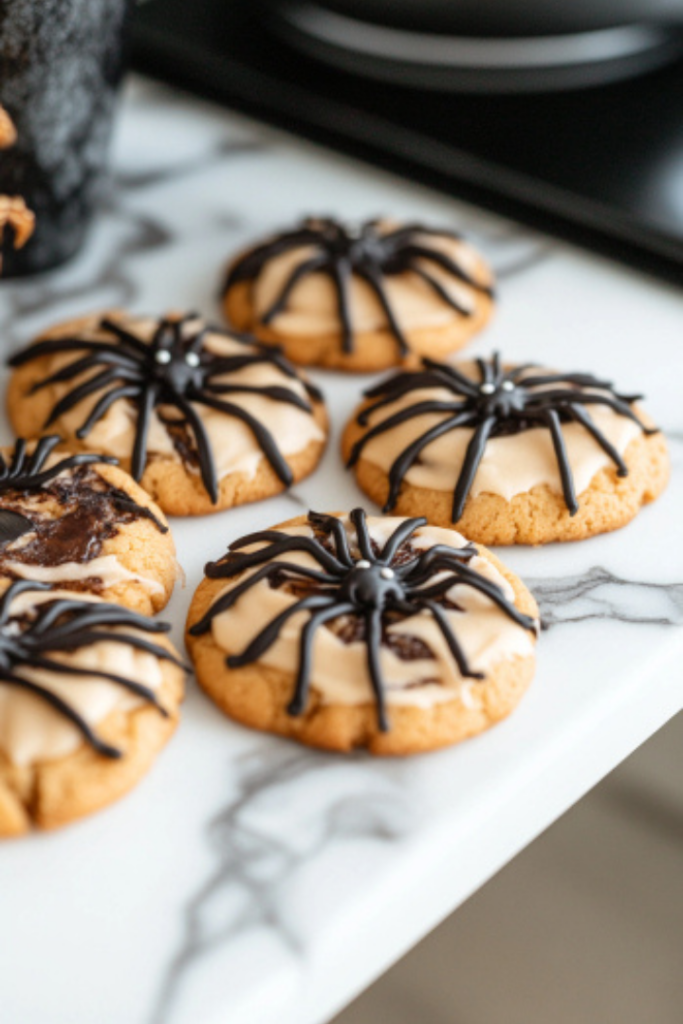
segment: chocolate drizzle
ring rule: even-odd
[[[236,261],[229,271],[224,288],[226,294],[236,283],[254,280],[267,262],[285,253],[301,248],[313,248],[312,254],[304,256],[292,271],[275,300],[260,318],[267,325],[285,309],[294,289],[307,276],[323,273],[330,278],[336,291],[343,352],[352,353],[354,332],[349,299],[350,278],[355,276],[366,282],[377,298],[384,312],[389,329],[403,356],[409,351],[408,341],[394,311],[383,282],[383,278],[411,272],[425,282],[440,300],[464,317],[473,313],[456,300],[432,272],[437,267],[479,293],[491,295],[492,289],[475,280],[461,263],[429,242],[430,237],[461,240],[459,235],[447,230],[434,230],[419,224],[410,224],[383,232],[381,221],[371,220],[363,223],[355,230],[330,218],[307,218],[298,229],[278,235],[271,241],[255,248]]]
[[[15,598],[28,591],[44,592],[50,590],[50,585],[18,580],[0,597],[0,686],[14,687],[35,695],[76,726],[84,738],[98,753],[110,758],[120,758],[123,751],[105,742],[70,703],[46,687],[25,677],[25,669],[47,670],[64,677],[72,677],[75,688],[83,677],[102,679],[124,689],[154,706],[166,717],[168,713],[161,704],[153,691],[138,681],[93,667],[79,667],[54,658],[55,653],[77,651],[103,641],[131,647],[182,667],[182,663],[170,651],[139,633],[164,634],[170,630],[170,626],[113,604],[58,597],[38,603],[21,615],[12,614],[12,604]]]
[[[192,431],[202,481],[214,504],[218,499],[218,478],[210,440],[195,404],[206,406],[244,423],[249,428],[271,466],[285,487],[292,483],[292,473],[270,431],[249,412],[228,399],[233,394],[256,393],[277,402],[286,402],[312,414],[312,405],[286,386],[252,386],[229,380],[230,375],[249,365],[271,364],[287,378],[300,380],[312,400],[320,401],[319,391],[299,378],[293,367],[275,350],[266,347],[245,336],[202,325],[195,313],[179,318],[161,318],[149,343],[111,319],[102,319],[97,328],[106,337],[88,337],[86,330],[77,336],[43,340],[27,347],[10,359],[9,366],[16,367],[48,355],[68,353],[76,357],[69,364],[35,383],[31,395],[50,385],[73,381],[90,371],[98,371],[74,386],[54,405],[43,427],[48,428],[61,416],[92,395],[102,393],[75,434],[82,440],[118,399],[128,400],[136,410],[135,438],[131,455],[131,473],[139,482],[148,462],[147,442],[152,412],[159,406],[172,407],[178,412],[178,420]],[[202,343],[209,332],[241,343],[245,352],[225,357],[212,353]]]
[[[206,565],[206,574],[211,578],[233,578],[252,568],[256,570],[215,601],[204,617],[189,630],[195,637],[208,631],[215,616],[230,609],[242,594],[261,581],[278,577],[282,580],[306,583],[308,592],[266,625],[240,654],[227,657],[228,667],[239,667],[258,660],[277,639],[284,625],[293,615],[304,611],[311,614],[301,633],[299,665],[293,698],[286,710],[295,717],[304,711],[308,697],[314,635],[317,629],[343,615],[363,622],[362,639],[367,651],[367,666],[377,707],[378,727],[385,732],[389,727],[379,654],[385,625],[428,611],[442,635],[463,677],[481,679],[483,674],[472,670],[445,611],[448,591],[455,585],[467,586],[485,595],[511,619],[524,628],[536,632],[536,621],[521,612],[504,596],[502,589],[466,564],[477,553],[472,544],[458,550],[439,544],[405,559],[401,554],[417,529],[428,524],[425,518],[406,519],[396,528],[380,550],[370,538],[364,511],[358,507],[349,514],[358,555],[354,554],[343,521],[333,516],[309,512],[308,521],[315,533],[312,537],[291,535],[275,530],[259,531],[231,544],[226,559]],[[319,565],[318,570],[286,561],[286,555],[293,551],[306,553]],[[242,553],[239,549],[259,543],[265,545],[255,552]]]
[[[575,515],[579,508],[571,469],[561,428],[562,423],[577,422],[591,435],[616,466],[618,476],[628,476],[628,468],[621,456],[590,417],[585,406],[602,405],[635,422],[647,436],[658,432],[657,428],[646,427],[630,406],[643,396],[618,394],[611,383],[585,373],[533,373],[534,364],[517,365],[505,370],[496,352],[489,360],[477,359],[478,379],[470,378],[453,366],[424,358],[421,372],[395,374],[364,393],[371,401],[356,418],[364,426],[375,411],[398,400],[413,391],[432,388],[450,390],[455,400],[421,400],[374,425],[354,444],[348,462],[350,468],[357,462],[369,441],[416,417],[434,413],[443,414],[442,420],[422,433],[404,449],[389,470],[389,493],[383,512],[391,511],[396,505],[404,477],[429,444],[448,432],[461,428],[474,428],[454,490],[451,520],[455,523],[460,519],[489,439],[513,434],[540,426],[550,432],[562,483],[564,501],[571,515]]]
[[[97,464],[116,464],[116,459],[87,453],[66,456],[48,468],[44,468],[49,456],[62,439],[56,434],[39,439],[32,454],[27,455],[27,441],[18,439],[9,464],[0,453],[0,531],[8,522],[10,526],[0,534],[0,572],[6,560],[50,566],[71,562],[84,563],[98,556],[105,541],[117,533],[119,526],[142,518],[149,519],[162,534],[169,530],[149,509],[139,504],[125,491],[112,485],[93,468]],[[10,551],[10,546],[24,534],[34,534],[27,542]],[[59,513],[54,512],[54,505],[59,506]],[[17,529],[10,529],[15,521]]]

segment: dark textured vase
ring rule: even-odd
[[[55,266],[73,255],[82,243],[94,207],[101,192],[110,139],[115,100],[124,65],[125,38],[130,8],[129,0],[0,0],[0,101],[15,122],[18,139],[13,147],[0,152],[0,194],[21,195],[37,217],[34,236],[17,252],[11,246],[12,231],[8,229],[3,246],[3,277],[32,273]]]

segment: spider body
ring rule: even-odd
[[[21,689],[37,697],[75,725],[85,739],[98,753],[110,758],[121,758],[122,751],[105,742],[69,702],[46,687],[27,677],[25,669],[39,669],[74,678],[74,687],[79,677],[94,677],[116,685],[155,706],[163,716],[167,715],[154,692],[143,684],[125,676],[91,667],[80,667],[55,658],[54,653],[77,651],[102,641],[132,647],[183,667],[181,662],[167,649],[147,637],[167,633],[171,627],[116,605],[60,596],[38,602],[27,612],[17,615],[12,606],[17,596],[28,591],[49,592],[51,586],[26,580],[14,582],[0,598],[0,685]]]
[[[419,277],[443,303],[465,317],[472,316],[472,311],[458,300],[432,272],[435,267],[480,293],[491,296],[493,289],[479,281],[458,260],[430,242],[431,238],[443,238],[460,241],[460,236],[447,230],[433,230],[419,224],[410,224],[386,230],[378,220],[370,220],[352,228],[330,218],[307,218],[301,226],[251,250],[232,266],[225,281],[224,294],[239,282],[253,280],[270,260],[297,249],[313,249],[312,255],[305,254],[290,273],[273,302],[259,318],[267,326],[286,308],[294,290],[301,281],[313,274],[325,274],[333,284],[337,300],[343,352],[350,353],[354,350],[354,334],[349,293],[350,280],[353,274],[366,283],[379,302],[401,355],[406,355],[411,347],[384,285],[384,278],[411,272]]]
[[[79,439],[85,438],[116,401],[127,400],[135,407],[135,434],[131,457],[131,474],[140,482],[149,458],[147,445],[152,413],[157,408],[172,409],[174,422],[186,423],[193,437],[202,481],[214,505],[218,500],[218,477],[211,442],[197,406],[209,408],[246,424],[282,484],[290,486],[293,475],[277,444],[277,440],[258,418],[229,398],[233,395],[255,393],[277,403],[289,403],[311,414],[311,400],[320,401],[321,395],[313,386],[303,381],[307,399],[286,386],[251,386],[231,376],[245,367],[260,364],[274,365],[285,378],[298,378],[292,367],[277,353],[242,335],[211,327],[210,332],[243,345],[245,351],[221,357],[204,346],[204,340],[209,330],[195,314],[160,319],[149,343],[113,319],[104,318],[98,326],[104,337],[77,336],[42,340],[15,355],[9,362],[15,368],[42,356],[60,353],[74,354],[73,361],[32,385],[32,394],[52,385],[75,381],[87,372],[95,371],[87,380],[75,384],[53,406],[43,428],[47,428],[86,398],[99,396],[75,433]]]
[[[313,641],[316,630],[337,618],[348,616],[357,621],[365,648],[368,672],[377,708],[378,725],[381,731],[389,730],[385,691],[379,659],[380,646],[390,624],[427,612],[436,624],[462,676],[477,679],[483,676],[471,667],[444,610],[448,592],[455,585],[469,587],[488,597],[506,616],[525,629],[536,632],[536,621],[520,612],[497,585],[467,565],[477,552],[472,545],[457,549],[440,544],[422,551],[411,552],[408,544],[415,531],[428,523],[424,518],[405,519],[380,548],[371,539],[363,509],[357,508],[348,515],[353,531],[353,551],[343,522],[334,516],[309,512],[308,520],[314,536],[290,535],[274,530],[255,533],[231,544],[227,558],[206,567],[207,577],[229,579],[254,570],[214,602],[202,619],[190,629],[195,637],[208,631],[215,616],[230,609],[244,592],[265,579],[273,585],[294,584],[300,597],[265,626],[240,654],[229,655],[227,665],[236,668],[257,660],[273,645],[290,616],[307,611],[309,618],[301,633],[299,664],[293,697],[287,709],[292,716],[303,713],[309,693]],[[311,557],[317,568],[286,561],[288,552],[303,552]],[[257,551],[244,552],[240,549],[261,543]]]
[[[497,352],[488,360],[476,359],[477,379],[464,374],[454,366],[424,358],[422,371],[393,375],[365,393],[370,401],[356,418],[359,424],[366,425],[375,412],[416,390],[433,388],[450,392],[452,399],[421,400],[381,420],[367,430],[353,445],[348,460],[349,468],[357,462],[369,441],[412,419],[428,413],[443,413],[443,419],[420,434],[400,453],[389,470],[389,493],[383,512],[391,511],[396,505],[404,477],[429,444],[450,431],[465,428],[474,429],[453,493],[452,522],[456,523],[461,517],[489,439],[539,427],[549,431],[561,479],[564,501],[570,514],[575,515],[580,508],[561,427],[562,423],[575,422],[591,435],[615,465],[620,476],[629,474],[623,458],[591,418],[588,411],[591,405],[601,405],[635,422],[647,436],[658,430],[644,424],[631,406],[643,396],[618,394],[610,383],[585,373],[559,373],[537,372],[532,364],[504,367]]]

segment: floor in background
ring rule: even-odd
[[[340,1024],[614,1024],[682,1024],[683,1015],[683,716],[678,716],[419,945],[333,1022]]]

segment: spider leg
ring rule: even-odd
[[[236,404],[214,398],[203,391],[199,391],[191,396],[194,400],[240,420],[247,425],[255,437],[267,460],[278,477],[285,487],[289,487],[292,483],[294,478],[290,467],[284,458],[271,432],[250,413]]]
[[[411,265],[410,271],[424,281],[444,303],[462,315],[468,317],[473,315],[474,309],[468,308],[456,300],[441,283],[428,272],[416,265]]]
[[[114,683],[134,694],[143,698],[156,707],[164,717],[168,717],[168,711],[160,702],[153,690],[142,684],[115,673],[106,672],[95,668],[91,669],[83,667],[78,667],[49,658],[38,655],[32,655],[32,665],[57,673],[73,675],[83,677],[93,677]]]
[[[339,575],[348,567],[343,564],[331,553],[313,542],[312,538],[303,536],[289,535],[280,531],[268,530],[254,533],[246,536],[232,543],[229,549],[231,553],[239,552],[241,548],[260,542],[272,542],[271,546],[248,554],[240,554],[240,558],[249,560],[249,564],[256,564],[256,561],[264,561],[274,555],[277,556],[287,551],[298,550],[310,554],[320,566],[333,574]],[[215,565],[220,563],[209,563]]]
[[[389,493],[382,511],[385,513],[390,511],[395,507],[403,480],[409,469],[427,446],[444,434],[459,427],[469,424],[472,420],[473,413],[467,412],[446,420],[427,431],[404,449],[391,466],[389,473]]]
[[[19,580],[12,583],[10,586],[0,598],[0,624],[4,624],[7,620],[11,611],[11,606],[15,598],[20,594],[31,590],[44,591],[51,589],[51,584],[45,583],[40,583],[29,580]]]
[[[455,660],[461,675],[468,678],[483,679],[486,675],[479,671],[474,671],[470,667],[465,654],[452,628],[444,611],[437,603],[428,600],[424,602],[425,606],[431,613],[449,649]]]
[[[522,382],[527,387],[540,387],[551,384],[572,384],[582,387],[592,387],[612,391],[612,382],[599,380],[591,374],[585,373],[570,373],[566,374],[558,373],[556,374],[541,374],[525,377]],[[516,375],[528,368],[534,369],[538,367],[531,364],[520,366],[515,367]]]
[[[348,537],[342,521],[336,517],[320,513],[309,511],[308,518],[309,522],[313,525],[328,531],[334,536],[336,555],[341,566],[348,568],[353,567],[354,561],[351,555],[348,542]]]
[[[25,439],[21,438],[17,440],[11,462],[10,469],[10,473],[13,475],[19,476],[23,469],[25,461],[27,443]]]
[[[565,503],[571,516],[575,515],[580,509],[575,490],[573,475],[561,426],[559,417],[556,411],[548,408],[543,414],[543,419],[550,432],[560,475]]]
[[[68,613],[74,613],[73,617],[67,622],[58,627],[60,635],[75,631],[83,627],[107,625],[128,626],[150,633],[167,633],[171,630],[169,625],[116,605],[108,604],[98,604],[92,605],[77,598],[59,598],[41,603],[37,611],[35,622],[31,630],[31,636],[44,634],[62,616]],[[34,584],[35,589],[50,589],[50,584],[40,585]]]
[[[366,635],[365,639],[367,656],[367,665],[371,683],[377,706],[377,721],[379,730],[383,732],[389,731],[389,727],[383,681],[380,664],[380,649],[382,633],[382,613],[380,609],[369,609],[364,616],[366,628]]]
[[[466,501],[476,476],[477,471],[482,460],[489,437],[497,421],[493,415],[482,420],[477,427],[468,445],[463,463],[456,485],[453,497],[452,522],[456,523],[462,516]]]
[[[187,399],[178,393],[174,393],[173,401],[185,415],[192,429],[199,459],[201,478],[213,504],[217,504],[219,487],[215,465],[209,438],[201,418]]]
[[[568,404],[584,404],[588,405],[592,404],[605,405],[621,415],[630,419],[639,426],[647,437],[660,432],[658,427],[647,427],[625,402],[615,396],[611,397],[594,395],[572,393],[568,400]]]
[[[228,271],[224,286],[224,292],[239,282],[252,279],[257,276],[262,267],[267,261],[294,249],[319,242],[319,236],[312,230],[305,227],[299,230],[287,233],[271,242],[262,244],[256,247],[237,260]]]
[[[421,588],[411,588],[410,598],[422,600],[440,596],[452,587],[459,585],[469,586],[481,592],[500,608],[506,615],[524,628],[536,634],[537,630],[537,624],[535,619],[519,611],[513,603],[507,599],[499,586],[463,563],[457,566],[446,566],[453,574],[452,578],[443,580],[431,587]]]
[[[67,650],[76,646],[84,646],[100,642],[123,644],[154,655],[159,658],[170,662],[186,670],[184,664],[163,647],[147,640],[143,637],[109,631],[85,630],[81,633],[67,637],[62,640],[53,641],[52,635],[47,639],[43,650]]]
[[[17,477],[14,486],[18,488],[25,484],[34,488],[39,487],[70,469],[85,465],[102,464],[114,465],[118,464],[118,459],[108,456],[88,455],[85,452],[63,459],[52,467],[40,473]]]
[[[95,404],[90,413],[82,424],[76,431],[76,437],[82,439],[86,437],[98,421],[102,419],[112,405],[121,398],[134,398],[138,396],[142,385],[134,384],[127,384],[114,388],[101,397]]]
[[[393,414],[373,426],[361,437],[353,445],[347,464],[349,468],[355,465],[363,449],[369,441],[403,423],[423,415],[438,413],[458,413],[459,405],[451,402],[429,401],[423,401],[415,404]]]
[[[375,562],[375,557],[369,532],[367,526],[365,510],[359,507],[354,509],[349,513],[349,517],[354,527],[359,548],[362,558],[371,562]]]
[[[390,330],[398,344],[400,354],[405,355],[409,350],[409,345],[404,333],[396,318],[381,278],[374,268],[368,265],[360,265],[355,268],[355,273],[367,283],[375,294],[385,315]]]
[[[134,361],[132,366],[131,359],[119,353],[115,356],[104,352],[94,352],[69,364],[33,385],[29,393],[33,394],[45,387],[70,380],[95,367],[117,367],[123,370],[135,370],[137,365]]]
[[[320,572],[290,563],[275,561],[267,564],[251,574],[241,582],[219,597],[210,607],[202,619],[192,626],[189,632],[195,637],[208,631],[213,618],[232,607],[242,595],[263,580],[283,572],[289,571],[293,574],[289,579],[295,580],[302,577],[324,583],[335,582],[334,578]]]
[[[147,443],[152,414],[158,398],[158,388],[155,384],[142,385],[137,397],[137,417],[134,444],[131,459],[131,474],[136,481],[141,481],[147,462]]]
[[[331,264],[330,273],[336,290],[338,311],[342,334],[342,351],[349,354],[353,349],[353,330],[350,317],[349,286],[352,273],[351,266],[347,258]]]
[[[118,758],[122,756],[121,750],[104,742],[88,724],[68,703],[51,691],[12,673],[1,671],[0,676],[0,682],[15,686],[35,695],[51,706],[71,722],[96,751],[102,755],[112,758]]]
[[[415,517],[406,520],[397,527],[386,541],[377,559],[377,561],[386,565],[390,564],[400,546],[412,536],[418,528],[428,525],[426,517]]]
[[[121,356],[121,350],[117,345],[98,341],[73,338],[59,338],[40,341],[35,343],[13,355],[7,362],[10,367],[15,368],[40,357],[57,353],[68,353],[85,351],[93,355],[97,353],[109,353],[114,355]]]
[[[261,323],[268,324],[285,308],[293,290],[302,279],[323,269],[327,261],[327,255],[319,254],[299,263],[290,274],[276,299],[261,317]]]
[[[254,394],[267,397],[273,400],[291,404],[309,413],[313,410],[310,404],[295,392],[288,388],[276,385],[259,387],[255,386],[210,383],[203,385],[206,391],[215,395],[238,394]]]
[[[457,571],[459,567],[477,554],[477,548],[469,541],[466,546],[459,549],[455,549],[439,543],[428,549],[414,560],[399,568],[403,573],[404,585],[415,588],[433,575],[435,563],[447,569]]]
[[[114,382],[118,377],[118,371],[108,369],[96,375],[72,390],[54,405],[44,425],[44,429],[50,426],[63,415],[86,398]]]
[[[385,395],[364,408],[357,416],[357,423],[364,426],[376,411],[401,399],[404,395],[421,388],[436,388],[445,386],[452,390],[450,386],[437,378],[432,374],[415,374],[401,375],[402,379],[395,388],[387,389]],[[379,389],[370,389],[364,393],[366,397],[370,397],[372,392]],[[460,407],[465,408],[466,400],[460,403]],[[454,408],[458,407],[458,403],[452,403]]]
[[[150,346],[140,338],[130,332],[111,319],[107,318],[103,318],[100,323],[99,327],[114,334],[123,342],[131,346],[138,352],[147,355],[149,351]]]
[[[422,259],[436,264],[475,290],[488,295],[493,295],[493,289],[489,286],[477,282],[464,268],[448,255],[439,251],[423,246],[414,244],[405,247],[403,251],[404,257]]]
[[[334,598],[320,595],[311,595],[298,601],[280,613],[272,620],[254,637],[241,654],[229,656],[226,660],[228,667],[234,668],[243,666],[262,657],[278,638],[281,630],[290,617],[300,612],[325,608],[329,608],[334,601]]]
[[[350,603],[335,604],[330,607],[324,607],[313,613],[301,631],[299,649],[299,665],[293,697],[287,707],[287,713],[292,716],[299,716],[304,710],[308,700],[310,675],[313,653],[314,634],[325,622],[353,611],[355,607]]]
[[[446,386],[465,397],[479,397],[479,386],[477,382],[468,377],[454,366],[441,363],[423,356],[423,365],[433,371],[441,382]]]
[[[454,241],[462,241],[463,237],[460,233],[446,229],[432,229],[417,223],[409,223],[387,233],[382,235],[382,240],[393,241],[402,241],[416,235],[450,239]]]
[[[31,474],[37,474],[42,468],[45,462],[55,448],[62,440],[60,434],[54,434],[41,437],[35,447],[31,457]],[[17,448],[20,446],[18,441]]]
[[[627,476],[629,472],[627,465],[621,455],[602,432],[595,424],[590,416],[582,407],[578,406],[569,406],[567,410],[574,419],[578,422],[587,430],[600,446],[606,454],[610,457],[617,467],[617,475],[621,477]]]

